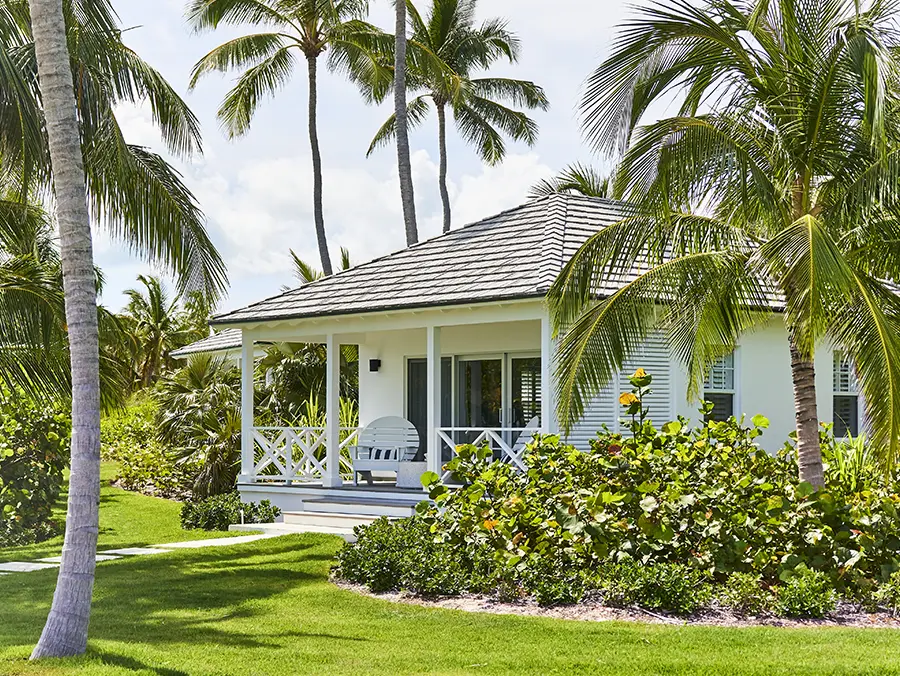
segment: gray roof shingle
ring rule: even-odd
[[[241,348],[242,344],[242,333],[240,329],[224,329],[205,338],[178,349],[171,352],[170,356],[177,359],[188,357],[193,354],[206,353],[211,353]]]
[[[556,195],[535,200],[396,252],[239,309],[214,316],[212,324],[228,324],[359,313],[395,309],[482,302],[543,296],[565,263],[590,235],[622,218],[625,205],[615,201],[569,195]]]

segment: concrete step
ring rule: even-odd
[[[374,500],[352,496],[348,497],[304,499],[303,504],[305,513],[328,513],[355,514],[363,516],[386,516],[392,518],[409,517],[415,513],[415,506],[420,500],[406,500],[388,499]]]
[[[290,524],[278,522],[279,523],[251,524],[236,524],[229,526],[229,531],[261,531],[269,535],[282,535],[296,533],[318,533],[335,535],[341,537],[349,542],[354,542],[355,538],[352,528],[328,526],[305,525],[299,524]]]
[[[303,511],[301,512],[284,512],[282,516],[284,524],[294,525],[315,526],[343,529],[351,529],[358,525],[366,525],[376,520],[379,516],[353,513],[327,512],[315,512]]]

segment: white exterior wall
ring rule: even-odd
[[[332,330],[347,341],[358,344],[360,351],[360,420],[362,425],[381,416],[406,414],[406,359],[426,357],[426,323],[442,326],[441,347],[443,356],[487,356],[508,353],[540,354],[542,302],[534,301],[494,308],[479,306],[398,314],[394,316],[361,317],[335,321]],[[761,446],[771,451],[779,449],[794,428],[793,397],[786,330],[780,316],[773,316],[765,326],[743,338],[736,353],[736,411],[749,417],[762,412],[771,422],[761,440]],[[669,360],[667,378],[660,378],[660,359],[654,350],[646,355],[635,357],[625,370],[627,375],[639,365],[658,377],[651,415],[654,421],[680,414],[695,422],[700,419],[699,402],[688,402],[686,375],[680,365]],[[619,393],[629,388],[624,377],[608,388],[585,418],[584,428],[572,436],[582,443],[605,422],[614,430],[621,411],[617,401]],[[816,358],[819,419],[824,422],[832,421],[832,348],[825,344],[817,350]],[[332,324],[327,320],[304,330],[284,328],[278,336],[271,331],[261,332],[260,339],[301,339],[319,340],[319,334]],[[381,359],[379,372],[369,372],[369,359]]]
[[[362,425],[381,416],[405,414],[406,359],[426,357],[426,330],[422,329],[383,331],[365,334],[365,342],[359,344],[360,356],[359,390],[360,394],[360,421]],[[540,353],[540,322],[536,320],[469,325],[448,326],[442,327],[441,348],[442,356],[486,356],[505,353]],[[369,372],[369,359],[381,359],[379,372]]]

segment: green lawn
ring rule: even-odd
[[[89,654],[76,660],[30,663],[26,660],[43,627],[56,579],[56,570],[0,576],[0,674],[56,675],[143,674],[162,676],[245,674],[287,675],[304,673],[349,674],[465,673],[718,674],[900,674],[900,630],[782,630],[771,628],[729,629],[614,623],[592,623],[456,612],[385,602],[342,591],[328,582],[328,573],[339,539],[320,535],[296,535],[239,545],[116,560],[98,565]],[[215,535],[180,530],[177,504],[120,491],[107,486],[113,468],[106,467],[101,511],[102,547],[149,544]],[[31,559],[59,551],[59,541],[2,553],[4,559]]]
[[[294,535],[248,544],[120,560],[99,565],[89,655],[77,660],[31,664],[25,660],[41,629],[55,582],[54,570],[0,577],[0,674],[154,674],[164,676],[228,674],[404,674],[409,673],[776,674],[853,674],[900,673],[900,632],[889,630],[805,630],[696,628],[617,623],[591,623],[456,612],[389,603],[340,590],[328,582],[327,574],[338,539],[320,535]]]
[[[180,541],[222,537],[228,533],[185,530],[180,527],[180,503],[169,500],[154,498],[112,487],[110,483],[116,471],[115,463],[103,463],[101,467],[101,496],[99,549],[121,548]],[[0,563],[12,561],[32,561],[39,558],[60,555],[64,537],[60,536],[35,545],[11,548],[0,548]],[[67,496],[64,492],[55,511],[55,517],[62,523],[65,517],[65,501]]]

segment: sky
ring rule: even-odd
[[[208,221],[208,231],[227,264],[230,290],[218,309],[229,310],[278,293],[283,285],[293,285],[289,249],[320,267],[313,226],[312,175],[306,112],[308,90],[304,68],[278,96],[262,103],[247,136],[230,141],[217,124],[216,110],[237,74],[211,74],[188,92],[189,74],[194,63],[215,46],[250,29],[227,28],[198,36],[185,25],[183,0],[113,0],[125,28],[124,41],[164,75],[184,97],[202,123],[204,155],[184,161],[169,157],[199,202]],[[551,109],[531,113],[541,128],[536,146],[510,143],[504,163],[486,167],[450,126],[448,135],[449,187],[455,228],[525,202],[529,187],[577,160],[607,169],[604,159],[593,155],[580,134],[576,107],[583,81],[607,53],[616,27],[628,11],[626,3],[610,0],[480,0],[479,19],[502,16],[521,40],[522,54],[518,64],[499,63],[490,74],[532,80],[546,89]],[[394,148],[385,146],[367,159],[366,151],[374,133],[390,113],[389,106],[367,106],[354,86],[340,75],[326,72],[323,62],[319,77],[319,136],[323,160],[325,225],[333,260],[337,260],[340,246],[347,247],[356,263],[403,248],[405,241]],[[420,240],[440,233],[441,213],[437,179],[437,121],[433,115],[410,137]],[[137,274],[159,273],[134,257],[119,243],[98,232],[95,244],[95,259],[107,277],[102,302],[115,311],[125,303],[122,291],[134,286]],[[126,107],[116,111],[127,140],[166,154],[146,106]],[[386,29],[393,27],[393,4],[387,0],[373,0],[370,21]]]

